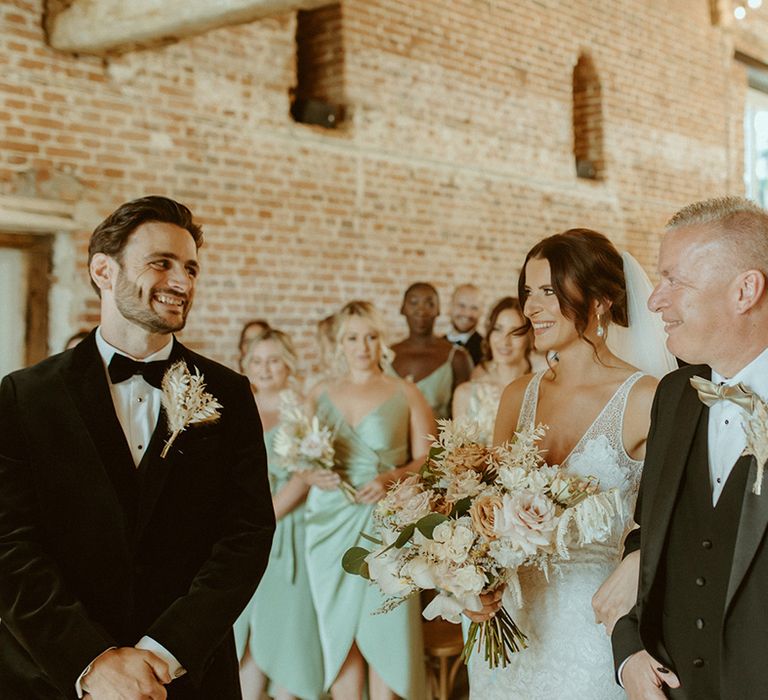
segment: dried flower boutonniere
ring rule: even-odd
[[[195,366],[195,375],[190,373],[185,361],[181,360],[175,363],[165,372],[162,382],[162,405],[166,413],[170,434],[161,453],[161,458],[165,458],[176,437],[190,425],[213,422],[220,418],[219,409],[223,407],[211,394],[205,391],[204,377]]]
[[[746,447],[743,454],[755,456],[757,466],[757,474],[752,490],[753,494],[760,495],[765,465],[768,460],[768,404],[756,397],[754,409],[743,422],[743,426],[746,437]]]

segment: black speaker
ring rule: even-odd
[[[291,106],[291,115],[295,121],[306,124],[318,125],[327,128],[335,128],[339,124],[343,117],[343,106],[331,104],[315,98],[307,98],[295,97]]]

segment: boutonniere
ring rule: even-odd
[[[175,439],[190,425],[214,422],[220,418],[219,410],[222,406],[213,395],[205,391],[204,377],[195,366],[194,376],[189,370],[185,361],[181,360],[173,364],[164,374],[161,387],[162,393],[161,403],[165,410],[170,434],[161,453],[161,458],[165,458]]]
[[[746,437],[746,446],[743,454],[755,456],[757,465],[757,474],[752,490],[753,494],[760,495],[765,465],[768,460],[768,404],[756,397],[754,408],[743,423],[743,427]]]

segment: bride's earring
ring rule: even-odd
[[[597,328],[596,333],[598,337],[603,338],[605,335],[605,328],[602,323],[602,319],[600,314],[598,312],[597,317]]]

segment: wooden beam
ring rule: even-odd
[[[203,33],[213,28],[250,22],[267,17],[332,4],[329,0],[130,0],[48,0],[45,21],[49,44],[56,49],[72,53],[101,54],[112,52],[123,52],[136,48],[160,44]]]
[[[15,196],[0,195],[0,231],[5,231],[13,233],[42,233],[46,234],[78,230],[82,227],[73,219],[73,205],[61,201]]]

